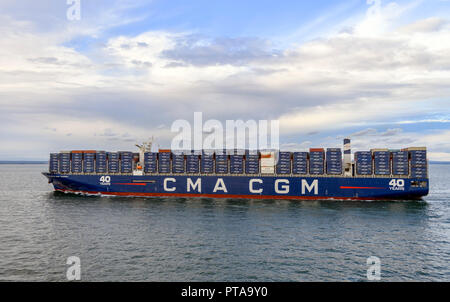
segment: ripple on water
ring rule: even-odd
[[[449,236],[450,222],[448,181],[450,177],[448,166],[431,165],[431,177],[432,193],[422,202],[354,202],[261,200],[162,198],[85,197],[54,193],[40,172],[47,168],[42,165],[0,165],[0,280],[33,280],[64,281],[67,257],[74,255],[81,258],[83,280],[112,281],[366,281],[367,257],[376,255],[381,261],[382,280],[387,281],[450,281],[450,253]]]

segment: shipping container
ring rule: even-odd
[[[374,174],[377,175],[390,175],[391,173],[391,154],[388,149],[372,149],[372,150],[374,161],[373,160],[374,166]]]
[[[259,174],[259,170],[260,164],[259,154],[254,152],[254,150],[250,150],[252,151],[247,152],[245,158],[245,173],[248,174]]]
[[[230,173],[233,174],[243,174],[243,169],[244,161],[243,163],[244,156],[242,155],[232,154],[234,155],[230,155]]]
[[[359,175],[365,175],[363,176],[372,175],[373,173],[373,156],[372,151],[359,151],[354,153],[354,158],[355,156],[356,174]]]
[[[292,173],[298,175],[304,175],[308,174],[308,157],[309,153],[307,152],[293,152],[292,159],[293,157],[292,164]]]
[[[339,148],[327,148],[326,153],[326,168],[327,174],[332,175],[341,175],[342,173],[342,150]]]
[[[107,171],[107,153],[104,151],[97,151],[95,155],[95,165],[96,173],[106,173]]]
[[[195,174],[199,173],[199,155],[195,153],[195,150],[194,152],[188,155],[186,155],[186,172],[188,173]]]
[[[201,173],[205,174],[209,174],[214,173],[214,154],[213,150],[208,150],[210,151],[203,152],[203,153],[200,159],[200,169]]]
[[[215,158],[215,172],[219,174],[227,174],[228,172],[228,155],[224,154],[218,154],[216,151]]]
[[[132,173],[133,169],[133,153],[128,151],[121,151],[117,153],[119,153],[120,161],[120,172],[123,173]]]
[[[86,173],[94,173],[95,171],[95,152],[97,151],[91,150],[86,150],[88,151],[83,151],[83,172]]]
[[[307,173],[307,167],[306,165],[304,166],[293,166],[292,169],[292,173],[298,175],[306,175]]]
[[[71,154],[71,172],[74,173],[82,173],[82,161],[83,163],[82,157],[82,153],[80,153],[72,151]]]
[[[161,173],[167,174],[170,173],[171,169],[171,151],[167,149],[160,149],[158,153],[158,172]]]
[[[275,168],[273,167],[265,167],[261,166],[261,174],[274,174],[275,172]]]
[[[391,151],[392,161],[392,174],[395,175],[409,175],[409,156],[408,151]]]
[[[311,148],[309,154],[309,174],[316,175],[320,175],[324,174],[325,162],[325,150],[321,148]]]
[[[49,167],[49,172],[52,173],[58,173],[59,171],[59,157],[58,153],[52,153],[50,154]]]
[[[156,173],[157,171],[157,161],[158,153],[154,152],[145,152],[144,155],[144,172],[147,173]]]
[[[185,155],[181,152],[177,152],[179,153],[172,153],[172,172],[177,174],[184,173],[185,173]]]

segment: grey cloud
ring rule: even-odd
[[[163,67],[168,68],[184,67],[188,66],[188,64],[180,62],[171,62],[167,64]]]
[[[30,58],[27,60],[34,63],[49,64],[58,64],[58,65],[62,63],[55,57],[38,57],[36,58]]]
[[[377,130],[372,128],[367,128],[369,129],[362,130],[352,134],[350,136],[356,137],[363,136],[373,135],[377,134]]]
[[[360,37],[356,35],[346,35],[334,37],[329,39],[318,39],[308,43],[296,50],[289,51],[283,59],[287,62],[306,62],[313,63],[320,60],[323,63],[331,64],[336,69],[341,69],[344,77],[348,70],[357,71],[390,70],[406,67],[417,67],[429,69],[441,69],[443,64],[448,67],[448,57],[442,53],[437,53],[429,50],[420,45],[415,45],[401,39],[392,39],[389,37]],[[312,51],[310,50],[315,48],[326,49],[327,54]]]
[[[386,131],[380,134],[380,136],[393,136],[397,135],[403,131],[401,128],[395,128],[393,129],[389,129]]]
[[[284,143],[280,144],[280,148],[281,150],[292,151],[303,151],[310,147],[311,147],[312,143],[311,141],[303,141],[305,142],[297,143]]]
[[[407,32],[405,33],[426,32],[431,32],[438,31],[443,28],[444,25],[448,24],[448,20],[446,20],[439,18],[435,17],[431,17],[431,18],[424,19],[400,28],[400,31]]]
[[[415,140],[408,138],[401,138],[397,139],[394,139],[389,141],[390,144],[400,144],[404,145],[411,144],[415,142]]]
[[[399,134],[403,131],[401,128],[397,128],[387,129],[386,131],[382,132],[378,132],[376,129],[372,128],[368,128],[354,133],[349,136],[352,137],[362,137],[371,136],[388,137],[395,136]]]
[[[147,61],[133,60],[132,59],[131,63],[140,67],[145,67],[147,68],[152,67],[152,63]]]
[[[137,42],[137,46],[140,47],[147,47],[150,45],[148,43],[144,42]]]
[[[103,133],[97,135],[102,136],[111,137],[118,136],[118,134],[113,132],[112,129],[108,128],[104,130]]]
[[[284,72],[288,70],[284,68],[261,68],[255,67],[251,69],[251,72],[258,75],[269,75],[280,72]]]
[[[449,52],[433,53],[427,49],[412,47],[402,40],[377,38],[373,39],[353,37],[316,41],[333,50],[325,55],[311,51],[299,51],[286,55],[280,55],[266,40],[241,38],[205,39],[191,37],[178,40],[175,49],[164,51],[161,55],[174,61],[165,67],[176,67],[191,64],[199,66],[224,64],[245,65],[249,71],[240,72],[219,81],[206,78],[193,83],[187,90],[181,89],[174,83],[163,83],[159,87],[172,93],[168,94],[155,93],[144,85],[135,90],[127,85],[131,83],[122,70],[112,76],[108,74],[100,79],[101,89],[89,85],[53,89],[52,85],[44,86],[41,94],[22,92],[18,94],[2,92],[1,98],[14,100],[2,106],[2,119],[12,112],[25,118],[36,114],[72,117],[89,121],[116,121],[128,126],[134,126],[144,129],[170,123],[179,117],[191,121],[194,110],[204,112],[204,120],[211,118],[222,120],[229,119],[265,119],[296,110],[301,111],[315,106],[346,102],[359,106],[360,98],[394,102],[399,99],[411,98],[411,104],[419,104],[416,110],[433,110],[432,101],[425,101],[438,97],[444,99],[449,95],[449,83],[440,78],[442,73],[432,74],[437,70],[446,70],[450,65],[450,60],[443,55]],[[60,73],[35,72],[25,75],[19,72],[4,73],[0,74],[0,83],[19,83],[24,86],[30,83],[56,83],[58,78],[71,81],[71,75]],[[44,57],[30,58],[31,62],[42,64],[63,64],[57,57]],[[409,77],[386,79],[385,74],[407,67]],[[396,131],[389,129],[370,138],[388,142],[389,136],[395,139]],[[125,139],[110,130],[99,135],[118,141]],[[373,134],[373,129],[355,132],[360,137]],[[270,75],[275,74],[287,77],[275,78],[277,85],[271,85]],[[304,64],[309,64],[314,68],[300,73]],[[134,42],[123,47],[147,47]],[[133,64],[138,66],[149,62],[135,60]],[[279,68],[278,62],[289,66],[289,70]],[[369,74],[375,68],[385,72],[378,74]],[[82,69],[79,74],[92,74],[90,70]],[[407,118],[408,114],[402,111],[396,115]],[[332,123],[323,132],[334,130]],[[117,63],[111,63],[110,67],[124,67]],[[16,100],[29,99],[19,105]],[[102,75],[105,66],[98,66]],[[380,115],[375,122],[383,120],[384,116]],[[423,81],[421,76],[431,76]],[[310,135],[317,134],[309,130]],[[148,79],[141,79],[147,84]]]
[[[149,44],[145,42],[136,42],[138,43],[131,45],[133,44],[127,44],[125,43],[120,45],[120,48],[125,49],[130,49],[136,47],[145,48],[149,46]]]
[[[207,39],[194,35],[177,38],[176,44],[173,49],[163,51],[162,57],[173,60],[179,63],[186,63],[199,66],[232,64],[230,65],[242,65],[250,61],[255,60],[267,59],[275,57],[281,54],[280,52],[271,48],[271,44],[268,40],[264,40],[259,38],[225,38]]]

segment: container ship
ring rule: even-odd
[[[49,171],[43,173],[54,187],[55,191],[78,194],[92,195],[155,197],[196,197],[219,198],[325,200],[416,200],[428,194],[429,188],[427,151],[425,147],[415,147],[396,150],[376,149],[355,152],[352,157],[349,139],[344,139],[344,148],[312,148],[304,152],[229,150],[209,150],[176,152],[165,148],[152,153],[152,142],[137,145],[139,152],[134,153],[128,151],[112,152],[89,150],[62,151],[50,154]]]

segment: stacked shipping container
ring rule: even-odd
[[[59,155],[58,153],[52,153],[50,154],[49,167],[49,172],[52,173],[58,173],[59,169],[58,159]]]
[[[227,174],[228,172],[228,155],[223,151],[216,151],[215,158],[215,172],[218,174]]]
[[[308,174],[308,152],[295,152],[293,153],[292,164],[292,173],[298,175],[304,175]]]
[[[408,148],[409,153],[411,160],[411,176],[415,178],[427,178],[427,168],[426,149],[424,148]]]
[[[356,173],[358,175],[372,175],[373,170],[372,163],[372,152],[368,151],[357,151],[359,152],[355,152]]]
[[[310,174],[313,175],[320,175],[324,174],[324,158],[325,156],[324,149],[320,148],[311,148],[310,151],[310,157],[309,166]]]
[[[271,151],[261,151],[261,158],[260,162],[261,168],[261,174],[274,174],[275,172],[275,167],[276,163],[275,156],[275,152]]]
[[[119,164],[119,160],[120,156],[118,152],[109,152],[107,153],[108,165],[108,172],[111,173],[119,173],[120,171]]]
[[[248,174],[259,174],[259,155],[257,151],[251,151],[247,150],[246,152],[245,159],[245,173]]]
[[[408,175],[409,173],[409,166],[408,151],[393,151],[391,152],[392,162],[392,174],[395,175]]]
[[[107,171],[107,153],[104,151],[97,151],[95,157],[96,174],[97,173],[106,173]]]
[[[199,173],[199,161],[200,157],[197,151],[192,151],[190,155],[189,153],[186,157],[186,172],[188,173],[195,174]]]
[[[342,173],[342,150],[339,148],[328,148],[326,152],[326,166],[327,174],[332,175],[341,175]]]
[[[276,167],[276,170],[277,174],[290,174],[291,172],[291,153],[289,152],[280,152],[282,151],[278,152],[278,159]]]
[[[157,171],[157,153],[155,152],[145,152],[144,155],[144,172],[147,173],[156,173]]]
[[[239,150],[204,151],[200,152],[188,151],[186,155],[172,153],[168,150],[160,150],[156,152],[144,152],[144,173],[158,173],[220,174],[274,174],[287,175],[291,174],[300,175],[321,175],[325,173],[329,175],[343,175],[342,150],[339,148],[328,148],[326,152],[322,149],[310,149],[310,152],[279,152],[277,163],[274,151],[250,152],[246,150],[241,156]],[[416,178],[427,178],[427,169],[426,148],[410,148],[401,150],[373,149],[369,151],[361,151],[355,152],[355,158],[356,175],[383,175],[410,176]],[[107,173],[133,173],[134,161],[139,161],[139,154],[130,152],[112,152],[84,150],[82,151],[64,151],[50,154],[49,171],[53,173]]]
[[[201,161],[200,166],[201,164],[201,173],[206,174],[210,174],[214,173],[214,152],[210,150],[208,151],[202,151]]]
[[[61,151],[59,154],[59,167],[60,173],[70,173],[70,163],[71,165],[70,159],[70,155],[71,155],[69,151]]]
[[[181,153],[172,153],[172,173],[178,174],[181,173],[185,173],[185,155]]]
[[[243,158],[244,160],[244,156],[243,155],[239,155],[233,154],[234,155],[230,155],[230,173],[233,174],[243,174],[244,170],[243,167],[244,163]]]
[[[84,151],[83,154],[83,172],[86,173],[93,173],[95,170],[95,151]]]
[[[83,169],[82,165],[83,163],[83,155],[82,151],[71,151],[71,172],[74,173],[82,173]]]
[[[390,175],[391,173],[391,165],[390,154],[389,150],[385,149],[371,149],[372,152],[374,160],[374,171],[375,175]]]
[[[132,173],[133,169],[133,152],[123,151],[118,153],[120,153],[120,165],[121,173]]]
[[[161,173],[170,173],[171,152],[170,150],[161,150],[160,148],[158,155],[158,172]]]

